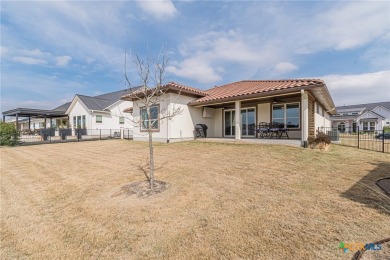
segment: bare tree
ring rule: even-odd
[[[156,59],[148,57],[145,59],[141,59],[138,55],[132,56],[132,60],[138,75],[138,79],[140,82],[139,88],[132,92],[128,97],[132,102],[137,102],[138,106],[142,108],[139,119],[135,118],[131,121],[136,125],[141,126],[146,132],[148,136],[149,152],[149,175],[144,171],[147,179],[150,185],[150,189],[154,189],[154,184],[155,178],[154,174],[155,170],[154,159],[153,134],[158,126],[165,120],[170,120],[174,117],[182,113],[182,109],[180,107],[176,108],[168,103],[165,95],[170,86],[164,85],[165,75],[165,71],[168,61],[168,59],[165,54],[159,54]],[[127,55],[125,52],[125,81],[129,88],[132,88],[133,86],[127,74]],[[159,109],[154,109],[159,106]]]

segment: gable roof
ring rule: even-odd
[[[69,107],[71,103],[72,102],[68,102],[64,104],[53,109],[51,110],[56,111],[61,111],[65,112]]]
[[[288,79],[286,80],[246,80],[215,87],[206,91],[207,96],[198,99],[191,102],[190,101],[190,105],[196,105],[205,104],[218,101],[223,101],[250,95],[270,92],[281,91],[298,90],[304,88],[318,86],[325,86],[324,81],[317,79]]]
[[[84,95],[76,94],[72,102],[69,102],[72,104],[76,98],[76,97],[84,104],[87,109],[95,111],[108,111],[108,107],[109,107],[119,101],[123,95],[127,95],[139,89],[139,87],[134,87],[136,88],[131,88],[117,91],[99,95],[95,96],[88,96]],[[70,104],[67,109],[67,110],[68,114],[70,111],[68,111],[70,108]]]
[[[346,112],[345,113],[357,111],[361,111],[362,112],[358,115],[336,115],[332,116],[332,120],[338,119],[341,120],[356,119],[364,114],[369,111],[371,111],[379,106],[387,109],[390,110],[390,102],[375,102],[377,103],[360,104],[345,106],[340,106],[336,107],[337,112],[340,113]]]
[[[368,110],[357,117],[356,120],[361,119],[359,120],[370,119],[376,119],[380,118],[384,119],[386,118],[381,115],[371,110]],[[367,118],[362,118],[364,119],[360,118],[365,115],[371,115],[371,117]]]

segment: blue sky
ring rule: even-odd
[[[43,1],[39,2],[1,1],[1,111],[18,107],[41,108],[50,109],[71,100],[75,94],[94,95],[126,88],[123,78],[124,52],[128,50],[142,57],[155,56],[163,46],[169,60],[166,80],[204,89],[231,82],[249,79],[324,78],[336,105],[390,101],[390,2],[284,1],[87,1]],[[130,78],[135,86],[139,79],[130,67]]]

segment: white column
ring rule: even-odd
[[[301,90],[301,97],[302,121],[301,119],[302,124],[301,129],[301,143],[303,147],[306,142],[307,144],[308,136],[309,124],[308,105],[308,95],[307,91]]]
[[[235,139],[241,139],[241,101],[235,101]]]

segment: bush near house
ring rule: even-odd
[[[19,135],[17,130],[14,124],[12,123],[0,122],[0,145],[3,146],[13,146],[17,144],[19,139]]]
[[[329,148],[331,141],[331,137],[322,132],[318,132],[318,134],[314,137],[315,136],[310,136],[308,139],[309,147],[313,149],[314,149],[318,148],[322,150],[326,150]]]
[[[390,126],[386,126],[383,128],[383,132],[386,133],[390,133]]]

